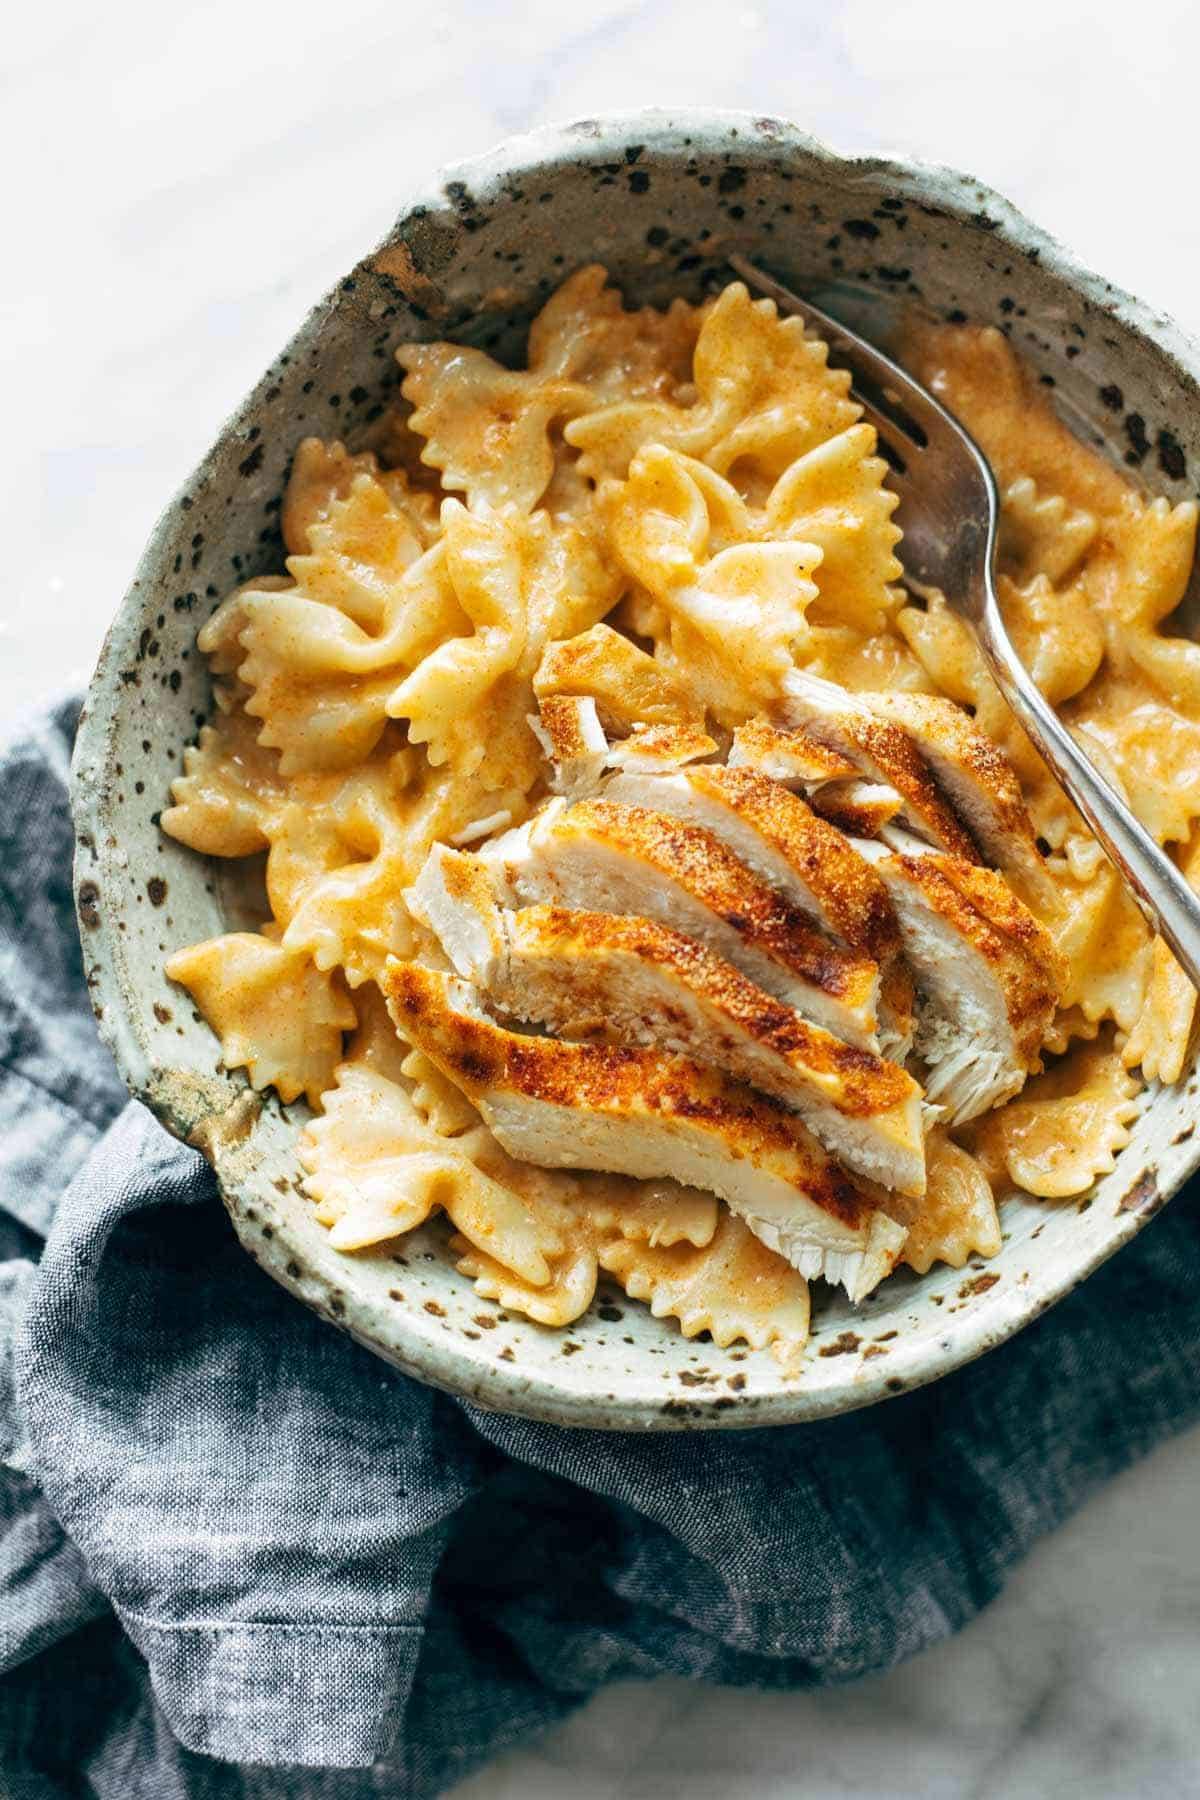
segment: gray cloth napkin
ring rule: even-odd
[[[93,1794],[105,1800],[436,1795],[500,1749],[543,1729],[610,1679],[668,1674],[768,1687],[811,1686],[879,1671],[958,1629],[996,1594],[1013,1563],[1108,1476],[1200,1415],[1200,1215],[1193,1190],[1049,1317],[982,1361],[923,1391],[844,1419],[781,1431],[654,1438],[572,1432],[486,1414],[403,1379],[282,1293],[239,1251],[203,1160],[174,1142],[125,1093],[94,1033],[80,972],[70,898],[66,776],[75,708],[64,704],[0,753],[0,1762],[14,1800]]]

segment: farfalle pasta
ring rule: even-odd
[[[752,301],[743,284],[734,282],[702,311],[688,382],[655,396],[638,394],[580,414],[563,428],[566,443],[580,452],[580,472],[589,479],[624,478],[637,451],[653,443],[703,461],[718,474],[735,477],[746,495],[758,501],[798,458],[856,424],[859,410],[849,397],[850,375],[829,367],[826,347],[795,319],[780,318],[771,302]]]
[[[402,395],[360,448],[310,439],[298,446],[281,513],[285,569],[239,587],[200,630],[214,706],[175,783],[162,829],[201,855],[262,859],[262,924],[176,953],[166,965],[213,1026],[225,1065],[311,1109],[300,1148],[306,1190],[337,1251],[362,1256],[441,1216],[456,1269],[481,1295],[550,1328],[571,1324],[607,1279],[684,1333],[767,1349],[792,1366],[807,1342],[813,1279],[840,1282],[856,1300],[900,1263],[919,1274],[998,1253],[1004,1196],[1015,1189],[1051,1202],[1085,1193],[1127,1143],[1145,1082],[1181,1076],[1197,998],[1005,707],[971,635],[938,593],[904,583],[886,464],[825,344],[735,282],[702,304],[630,311],[598,266],[572,274],[532,322],[523,369],[457,343],[402,346]],[[1192,569],[1197,508],[1148,497],[1068,432],[998,332],[945,325],[914,334],[910,363],[985,446],[1002,489],[1000,599],[1018,650],[1050,701],[1193,883],[1200,880],[1200,650],[1162,631]],[[966,744],[974,769],[1013,769],[994,778],[1008,837],[985,853],[944,770]]]
[[[723,1212],[710,1241],[697,1247],[685,1241],[668,1246],[637,1245],[625,1239],[613,1239],[598,1252],[601,1266],[617,1280],[630,1297],[646,1302],[655,1317],[674,1319],[687,1338],[706,1331],[721,1348],[742,1341],[757,1349],[770,1347],[783,1363],[798,1357],[807,1341],[810,1317],[809,1283],[771,1251],[737,1217]]]

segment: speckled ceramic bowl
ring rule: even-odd
[[[795,1422],[860,1407],[935,1378],[999,1343],[1059,1299],[1140,1228],[1200,1160],[1194,1070],[1179,1088],[1154,1093],[1114,1173],[1081,1203],[1008,1205],[1003,1253],[985,1267],[893,1278],[861,1309],[822,1299],[811,1352],[799,1373],[785,1374],[770,1356],[688,1341],[619,1294],[602,1292],[590,1312],[567,1332],[548,1332],[482,1301],[453,1269],[435,1227],[404,1241],[397,1255],[339,1257],[299,1189],[296,1145],[305,1110],[257,1096],[219,1065],[216,1038],[160,970],[165,953],[239,924],[237,887],[226,870],[161,836],[157,817],[209,700],[195,631],[231,584],[279,565],[278,505],[292,449],[308,432],[355,437],[396,386],[392,347],[413,337],[458,336],[505,353],[551,288],[580,261],[602,259],[635,303],[698,295],[733,247],[761,257],[801,289],[834,278],[920,298],[940,314],[1001,323],[1086,431],[1158,492],[1180,499],[1200,461],[1199,352],[1171,324],[1088,272],[993,193],[955,172],[880,158],[842,158],[776,119],[706,112],[586,120],[516,141],[404,199],[395,229],[322,301],[272,365],[159,523],[110,633],[89,694],[75,760],[76,886],[86,966],[101,1030],[129,1084],[172,1130],[211,1157],[238,1235],[259,1264],[299,1298],[406,1372],[489,1405],[563,1423],[655,1430]]]

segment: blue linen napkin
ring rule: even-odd
[[[665,1673],[767,1687],[814,1686],[880,1670],[957,1630],[996,1594],[1013,1563],[1107,1477],[1200,1415],[1200,1219],[1195,1187],[1066,1302],[1010,1344],[930,1388],[847,1418],[792,1429],[658,1438],[573,1432],[487,1414],[403,1379],[285,1295],[238,1249],[206,1165],[128,1098],[94,1032],[80,970],[71,905],[67,765],[76,709],[65,703],[0,752],[0,1764],[14,1800],[92,1793],[104,1800],[346,1800],[438,1794],[498,1750],[542,1730],[608,1680]]]

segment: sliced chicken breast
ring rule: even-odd
[[[904,801],[892,785],[857,777],[844,780],[833,780],[821,784],[810,792],[809,803],[818,814],[842,832],[857,836],[884,836],[903,810]]]
[[[456,974],[488,991],[502,1010],[509,1011],[499,993],[507,982],[508,938],[492,870],[481,855],[436,844],[429,851],[415,882],[402,895],[410,916],[435,934]]]
[[[938,783],[988,862],[1002,870],[1032,903],[1040,906],[1052,899],[1052,888],[1036,843],[1034,830],[1015,774],[1004,753],[976,727],[964,710],[945,697],[883,691],[862,697],[879,716],[901,727],[918,747]]]
[[[906,1230],[877,1208],[824,1151],[795,1114],[713,1068],[657,1051],[571,1043],[510,1032],[487,1017],[467,983],[420,965],[391,961],[382,982],[396,1027],[470,1097],[507,1153],[540,1166],[588,1169],[654,1179],[664,1177],[716,1193],[804,1275],[840,1282],[854,1300],[862,1298],[892,1269],[904,1243]]]
[[[812,809],[838,829],[862,836],[876,836],[902,812],[905,803],[895,788],[888,783],[863,779],[853,761],[798,728],[781,727],[760,716],[735,729],[727,761],[728,768],[747,768],[805,794]]]
[[[981,860],[979,847],[942,792],[920,750],[906,730],[867,703],[862,695],[853,694],[823,679],[795,669],[785,679],[784,712],[789,723],[797,725],[854,764],[861,776],[894,789],[902,799],[901,818],[915,833],[941,849],[975,863]]]
[[[779,726],[761,714],[734,729],[728,757],[729,768],[747,767],[784,784],[808,790],[824,782],[855,777],[858,772],[857,764],[797,727]]]
[[[924,1086],[928,1100],[945,1108],[949,1122],[962,1123],[1019,1092],[1034,1065],[1063,989],[1066,974],[1052,938],[996,872],[938,852],[892,855],[877,843],[864,841],[860,846],[886,884],[897,915],[907,957],[917,984],[917,1053],[930,1070]]]
[[[659,1047],[711,1064],[775,1097],[801,1114],[817,1138],[851,1170],[911,1194],[924,1191],[921,1089],[903,1070],[806,1022],[792,1009],[767,995],[730,964],[677,931],[642,918],[542,907],[503,912],[479,860],[435,845],[407,898],[410,910],[437,934],[457,973],[482,988],[501,1013],[547,1026],[571,1040],[616,1038]]]
[[[598,715],[595,701],[590,697],[547,695],[539,699],[539,714],[528,718],[528,722],[552,767],[551,786],[556,793],[572,798],[582,797],[596,787],[606,767],[609,745]]]
[[[533,679],[534,690],[539,699],[548,694],[589,695],[596,700],[601,718],[607,728],[625,732],[635,725],[672,725],[685,722],[703,726],[704,708],[652,656],[610,626],[600,622],[573,638],[556,640],[547,645]]]
[[[715,741],[700,727],[693,725],[635,727],[628,737],[616,739],[610,744],[608,760],[610,767],[645,772],[660,772],[674,769],[713,755],[717,749]]]
[[[745,865],[814,920],[837,942],[883,963],[900,947],[896,922],[883,883],[836,829],[815,815],[803,799],[778,782],[748,768],[704,765],[668,774],[621,772],[606,781],[603,799],[660,813],[709,831]]]
[[[873,958],[880,970],[879,1036],[886,1053],[906,1055],[913,1037],[913,990],[901,953],[899,933],[885,886],[839,832],[785,786],[751,768],[703,765],[668,775],[622,773],[611,778],[604,787],[604,799],[654,810],[710,831],[745,865],[762,877],[790,903],[809,915],[839,944]]]
[[[540,699],[538,715],[529,715],[528,722],[552,768],[550,784],[553,792],[574,800],[585,798],[596,791],[606,771],[613,768],[641,772],[667,772],[716,753],[716,742],[700,727],[686,724],[636,727],[628,736],[609,740],[592,696],[546,695]]]
[[[904,809],[904,799],[890,783],[865,779],[849,759],[798,728],[781,727],[760,716],[735,729],[726,766],[749,769],[804,794],[813,811],[840,830],[859,836],[878,836]]]
[[[645,809],[601,801],[588,801],[567,810],[553,804],[532,822],[489,843],[481,853],[499,883],[501,896],[512,905],[537,903],[647,917],[678,929],[728,960],[769,993],[848,1042],[874,1051],[879,981],[874,959],[835,946],[793,905],[735,857],[711,832]]]

